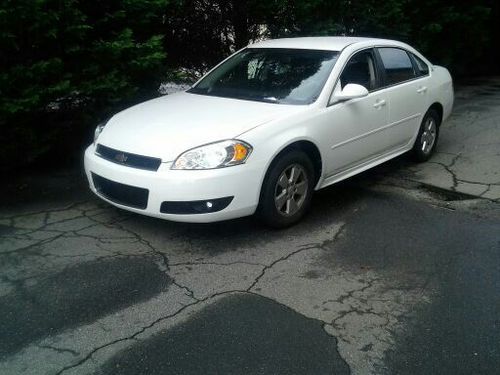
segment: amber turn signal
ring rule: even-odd
[[[233,145],[234,151],[233,161],[240,161],[245,160],[246,156],[247,158],[248,151],[247,147],[240,143],[237,143]]]

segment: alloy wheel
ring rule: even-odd
[[[289,216],[293,215],[300,210],[304,203],[308,193],[308,182],[307,173],[301,165],[297,164],[292,164],[283,170],[278,179],[275,188],[274,200],[276,208],[281,215],[285,216]]]
[[[428,154],[432,149],[434,145],[436,139],[437,133],[437,128],[435,120],[430,116],[425,123],[423,131],[420,139],[421,149],[424,154]]]

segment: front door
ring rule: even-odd
[[[367,88],[369,92],[368,96],[361,98],[338,102],[333,102],[326,110],[326,115],[331,126],[330,137],[330,147],[326,169],[327,178],[343,172],[374,158],[386,147],[386,143],[379,131],[384,128],[388,121],[388,99],[383,91],[378,91],[380,81],[374,54],[372,48],[357,53],[350,58],[341,75],[334,92],[338,92],[349,83],[359,84]]]

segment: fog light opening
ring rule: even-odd
[[[183,215],[190,214],[204,214],[216,212],[220,211],[224,209],[229,206],[234,197],[230,196],[231,197],[226,197],[207,200],[187,201],[168,201],[162,202],[160,209],[160,213],[173,214]]]

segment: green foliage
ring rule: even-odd
[[[331,35],[349,35],[378,37],[403,40],[418,48],[435,63],[445,65],[456,75],[466,75],[471,73],[470,68],[487,51],[490,33],[488,23],[494,2],[479,0],[426,0],[387,0],[382,2],[374,0],[342,0],[333,2],[329,0],[312,0],[308,1],[290,0],[289,6],[292,10],[290,21],[284,27],[280,24],[272,29],[272,36]]]
[[[500,27],[497,21],[500,11],[498,1],[486,0],[319,0],[9,0],[0,2],[0,115],[1,137],[0,166],[24,163],[60,143],[75,145],[68,136],[79,139],[99,120],[127,105],[154,96],[162,78],[188,82],[231,53],[253,41],[270,37],[321,35],[349,35],[383,37],[406,41],[419,49],[434,63],[445,65],[456,75],[467,75],[477,71],[478,66],[498,67],[498,50],[494,43],[500,41]]]
[[[457,75],[469,75],[477,70],[473,66],[487,49],[490,38],[490,31],[487,27],[492,8],[481,1],[474,0],[461,3],[456,1],[438,1],[434,0],[421,4],[420,8],[415,8],[412,13],[412,18],[422,20],[419,28],[417,24],[412,27],[411,38],[414,44],[430,57],[435,62],[447,66]]]
[[[403,40],[417,47],[434,62],[445,65],[456,74],[467,74],[471,65],[487,50],[490,31],[491,8],[495,6],[496,2],[481,0],[387,0],[382,2],[374,0],[178,0],[170,3],[166,13],[165,35],[166,47],[173,67],[180,66],[201,71],[205,70],[233,51],[257,39],[268,37],[304,36],[319,35],[346,35],[379,37]]]
[[[0,155],[0,165],[26,162],[47,150],[69,128],[74,135],[75,127],[81,127],[87,119],[93,120],[127,103],[149,97],[154,94],[161,79],[166,56],[161,33],[162,25],[162,15],[168,0],[117,0],[104,2],[93,0],[4,0],[0,6],[0,48],[2,55],[0,62],[0,125],[2,129],[3,146]]]

